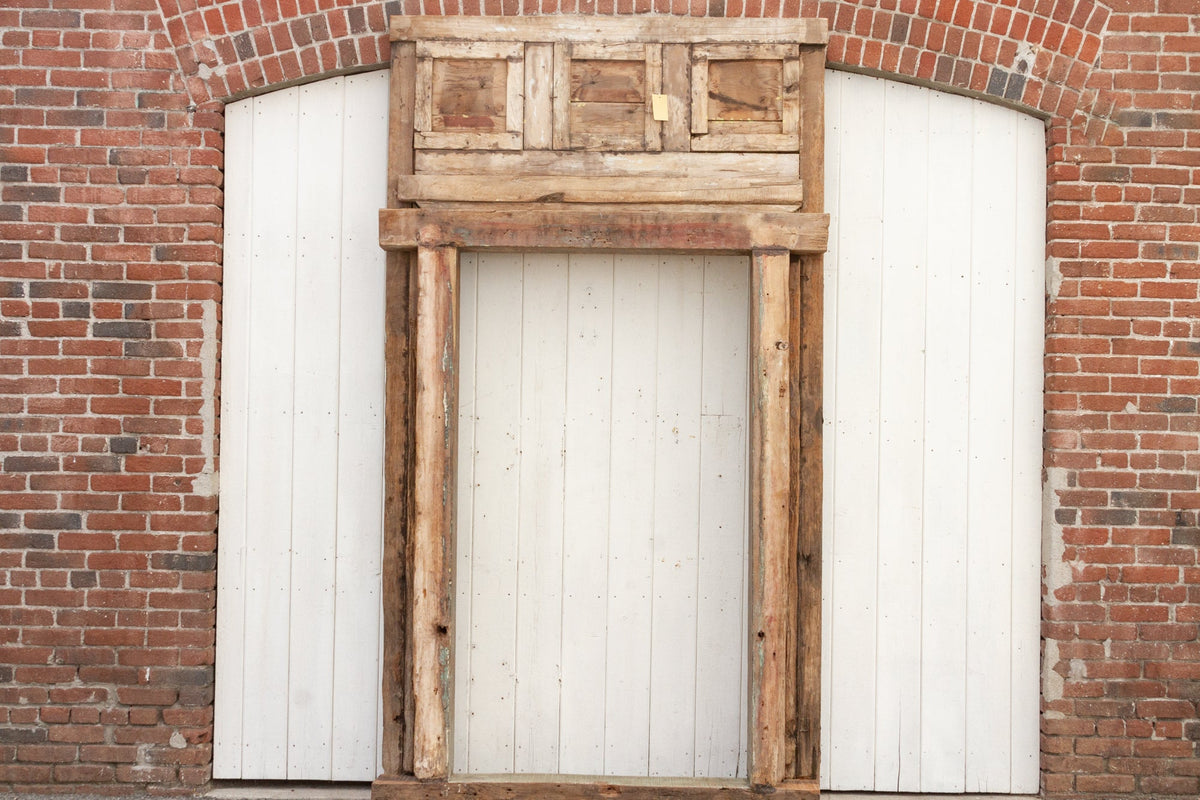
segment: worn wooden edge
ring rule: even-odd
[[[457,251],[452,247],[420,247],[417,252],[416,342],[415,352],[418,374],[415,405],[413,493],[414,516],[411,585],[414,642],[413,683],[416,706],[414,761],[414,774],[421,778],[445,778],[449,773],[449,712],[451,677],[451,605],[448,576],[452,565],[452,539],[454,504],[454,439],[457,384],[456,348],[457,334]]]
[[[383,721],[381,761],[386,772],[400,772],[403,767],[403,742],[407,731],[403,701],[407,694],[408,661],[405,655],[409,638],[405,610],[407,606],[406,525],[408,499],[407,462],[410,441],[407,419],[410,391],[408,380],[409,343],[407,334],[408,300],[408,265],[412,257],[407,251],[388,252],[385,282],[385,491],[382,565],[383,651],[382,689]]]
[[[692,151],[697,152],[794,152],[799,148],[800,138],[796,133],[739,133],[720,130],[720,126],[710,121],[708,127],[708,133],[694,136],[692,142]],[[725,123],[724,127],[735,127],[737,123]]]
[[[828,41],[828,23],[822,18],[787,19],[734,19],[692,18],[669,15],[638,14],[611,18],[588,16],[475,17],[457,16],[391,16],[389,27],[392,41],[414,41],[420,39],[547,42],[560,41],[594,42],[598,39],[611,38],[620,42],[672,43],[738,43],[823,44]]]
[[[796,549],[794,567],[798,608],[794,623],[797,646],[794,663],[796,707],[793,776],[818,780],[821,761],[821,633],[823,461],[822,456],[823,416],[823,257],[817,253],[799,257],[793,275],[793,338],[800,344],[793,356],[793,386],[799,390],[799,402],[794,404],[794,439],[799,462],[793,469]],[[800,177],[806,184],[805,210],[813,214],[824,211],[824,48],[801,47],[801,110]]]
[[[646,85],[647,87],[644,110],[644,128],[645,150],[652,152],[657,152],[663,150],[662,139],[662,124],[653,117],[653,96],[663,92],[663,44],[645,44],[644,48],[645,54]]]
[[[539,213],[548,209],[567,208],[577,211],[588,211],[598,214],[607,214],[613,212],[658,213],[669,207],[671,213],[686,212],[711,214],[716,213],[742,213],[746,214],[793,213],[801,211],[799,204],[793,203],[780,204],[770,203],[660,203],[556,203],[532,202],[528,203],[505,203],[501,206],[507,211],[530,213]],[[461,211],[475,212],[502,205],[468,201],[430,201],[418,202],[421,208],[441,212]]]
[[[694,51],[711,61],[732,60],[778,60],[797,57],[798,47],[797,42],[777,43],[746,42],[748,43],[700,44],[695,46]]]
[[[795,179],[800,173],[800,156],[797,152],[783,153],[703,153],[681,152],[635,153],[568,152],[561,151],[487,152],[443,151],[418,149],[414,156],[416,174],[488,175],[492,180],[521,176],[638,177],[663,180],[690,179],[718,180],[745,186],[760,186],[780,180]]]
[[[785,694],[789,682],[785,672],[789,596],[786,591],[788,526],[791,518],[788,507],[790,446],[789,337],[789,290],[790,256],[787,252],[755,250],[752,257],[751,286],[751,349],[750,538],[750,750],[748,762],[751,785],[776,786],[785,776],[786,707],[791,701]]]
[[[546,44],[532,44],[525,48],[525,86],[523,138],[525,149],[544,150],[550,148],[553,140],[552,128],[553,108],[553,47]]]
[[[689,49],[687,45],[679,44],[668,44],[663,46],[663,80],[662,91],[668,98],[668,117],[663,123],[662,142],[664,150],[680,152],[687,152],[690,148],[690,104],[684,99],[690,97],[691,65]]]
[[[792,387],[800,396],[793,399],[793,452],[798,460],[792,470],[794,560],[791,566],[794,576],[796,607],[793,626],[796,650],[792,664],[795,702],[794,766],[791,772],[798,778],[819,779],[821,728],[821,637],[823,459],[822,454],[823,416],[823,258],[820,254],[798,256],[793,274],[794,291],[791,311],[800,318],[793,326],[793,341],[799,340],[798,353],[794,354]]]
[[[468,131],[441,131],[433,132],[417,131],[415,135],[415,143],[417,147],[426,148],[458,150],[467,149],[495,149],[519,151],[523,148],[523,138],[520,132],[481,133]]]
[[[626,800],[776,800],[816,800],[819,796],[819,789],[815,781],[784,781],[769,789],[759,790],[747,786],[709,785],[671,786],[668,779],[660,779],[648,784],[608,782],[564,782],[476,780],[426,781],[384,775],[372,784],[372,800],[437,800],[441,798],[476,798],[480,800]]]
[[[732,252],[771,249],[801,253],[824,253],[828,243],[829,216],[805,213],[773,213],[753,214],[729,212],[634,212],[615,209],[610,212],[555,210],[539,211],[447,211],[420,208],[380,210],[380,245],[387,250],[443,246],[473,249],[647,250]]]
[[[655,183],[639,178],[597,176],[593,177],[520,176],[501,182],[484,175],[426,175],[398,176],[396,180],[396,199],[401,202],[451,201],[498,203],[680,203],[802,204],[803,200],[803,185],[801,181],[781,178],[774,182],[755,186],[735,185],[718,180],[681,178],[669,182]]]
[[[408,569],[412,424],[413,370],[410,306],[411,253],[388,252],[385,277],[385,490],[383,518],[382,588],[383,638],[381,762],[386,773],[412,770],[411,638]],[[395,177],[413,172],[414,158],[412,139],[415,107],[415,46],[409,42],[392,45],[389,85],[389,135],[387,159],[389,193],[388,206],[395,206]]]

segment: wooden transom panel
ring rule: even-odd
[[[801,47],[816,44],[808,26],[794,21],[771,28],[752,29],[741,42],[698,32],[688,25],[666,25],[664,18],[651,18],[644,36],[619,36],[606,25],[583,24],[540,35],[529,21],[484,27],[459,22],[427,24],[427,19],[397,18],[392,21],[393,41],[417,41],[416,149],[637,152],[682,151],[711,152],[795,152],[800,149]]]

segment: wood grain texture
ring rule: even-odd
[[[419,150],[414,154],[417,174],[516,176],[552,176],[556,175],[659,178],[664,180],[695,179],[725,181],[732,186],[759,186],[783,179],[790,179],[799,173],[799,156],[795,153],[596,153],[550,151],[511,153],[458,152]],[[556,138],[555,148],[562,147]]]
[[[791,505],[796,514],[793,526],[796,539],[793,578],[796,584],[797,610],[794,636],[796,641],[794,695],[796,704],[792,777],[811,779],[820,778],[821,711],[823,499],[824,293],[824,255],[813,254],[801,257],[791,276],[792,383],[793,451]],[[800,178],[810,184],[803,208],[810,213],[824,212],[825,155],[824,72],[825,50],[820,47],[801,47],[799,72],[802,79],[799,102],[801,151]]]
[[[450,410],[456,408],[456,309],[457,251],[451,247],[425,247],[417,251],[416,356],[417,375],[414,434],[415,461],[413,470],[414,540],[411,577],[414,648],[413,681],[416,710],[414,725],[414,774],[421,779],[448,776],[448,714],[450,671],[450,599],[448,590],[454,495],[454,424]]]
[[[654,183],[638,178],[553,176],[519,176],[504,182],[491,181],[486,176],[423,175],[398,177],[396,195],[401,202],[450,201],[474,201],[484,203],[628,203],[649,204],[702,203],[716,205],[721,203],[800,205],[803,201],[803,183],[780,176],[775,183],[762,182],[754,187],[732,187],[715,180],[679,178],[668,183]]]
[[[439,800],[443,798],[472,798],[476,800],[510,800],[523,797],[535,797],[541,800],[760,800],[765,794],[746,786],[732,786],[717,782],[697,782],[693,785],[681,786],[672,781],[669,785],[659,782],[643,784],[582,783],[474,781],[468,782],[422,781],[399,777],[383,776],[372,784],[372,800]],[[775,800],[815,800],[820,796],[817,784],[811,781],[784,781],[768,795]]]
[[[547,150],[553,145],[553,78],[553,45],[540,43],[528,45],[525,49],[524,82],[524,148],[528,150]]]
[[[411,697],[410,640],[408,624],[406,541],[410,487],[409,472],[412,400],[412,367],[409,334],[409,287],[413,253],[393,252],[387,254],[385,285],[385,372],[384,521],[382,570],[383,614],[382,761],[384,772],[396,774],[411,767],[411,746],[408,764],[404,756],[406,738],[411,735],[411,715],[405,712]],[[388,206],[396,207],[396,179],[413,171],[413,135],[415,47],[410,43],[398,43],[392,46],[392,66],[389,79]]]
[[[575,41],[587,43],[607,39],[618,42],[668,43],[672,42],[739,43],[748,42],[790,44],[824,44],[828,38],[828,25],[824,19],[695,19],[673,16],[638,15],[618,18],[554,16],[552,24],[540,17],[477,17],[393,16],[390,20],[390,34],[393,41],[440,40],[553,42],[558,41]]]
[[[711,251],[720,253],[743,252],[759,247],[799,252],[823,252],[827,244],[828,216],[810,214],[753,214],[678,212],[639,213],[615,211],[602,217],[593,212],[547,211],[537,213],[496,211],[443,213],[427,209],[385,209],[380,212],[380,244],[386,249],[401,249],[448,244],[465,249],[488,248],[511,249],[547,248],[566,249]]]
[[[668,116],[662,127],[662,145],[664,150],[687,152],[690,148],[690,87],[691,65],[689,48],[682,44],[668,44],[663,46],[663,70],[662,93],[668,97]]]
[[[773,786],[784,778],[785,705],[791,701],[785,696],[786,630],[789,600],[786,593],[790,440],[788,295],[789,255],[784,252],[754,251],[751,274],[751,422],[750,469],[751,473],[750,598],[751,665],[750,784]]]

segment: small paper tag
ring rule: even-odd
[[[652,94],[652,113],[654,121],[668,121],[668,97],[664,94]]]

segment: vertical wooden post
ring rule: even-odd
[[[394,775],[411,766],[411,714],[405,711],[410,704],[410,641],[407,608],[407,537],[409,512],[412,408],[412,365],[409,321],[411,252],[388,251],[385,282],[385,492],[382,573],[383,627],[383,659],[382,704],[383,713],[382,764],[384,773]],[[412,133],[414,46],[411,42],[393,44],[389,91],[389,123],[387,207],[397,207],[396,182],[398,176],[413,173],[413,138]]]
[[[799,611],[794,634],[797,644],[796,670],[797,698],[794,777],[818,779],[820,770],[822,525],[823,327],[823,255],[802,255],[792,272],[791,310],[793,351],[792,356],[793,424],[798,427],[791,438],[797,447],[792,468],[794,523],[797,537],[794,566]],[[817,213],[823,212],[824,164],[824,47],[801,46],[802,93],[801,150],[801,177],[805,187],[804,212]]]
[[[690,46],[686,44],[663,44],[663,93],[668,97],[668,116],[663,126],[663,150],[685,152],[689,151],[691,146],[689,102],[691,90],[690,82],[691,76]]]
[[[451,566],[455,478],[454,467],[454,422],[457,406],[457,250],[453,247],[421,247],[417,254],[416,343],[417,384],[415,404],[413,494],[414,513],[412,575],[412,610],[414,641],[413,684],[415,705],[414,736],[414,774],[419,778],[446,778],[449,772],[448,733],[451,674],[451,610],[448,573]]]
[[[751,531],[750,643],[751,739],[749,770],[751,786],[775,786],[783,779],[786,759],[784,754],[786,707],[786,653],[788,609],[791,602],[786,589],[790,472],[790,418],[788,301],[790,262],[788,251],[755,250],[752,257],[751,314],[752,357],[751,420]]]

